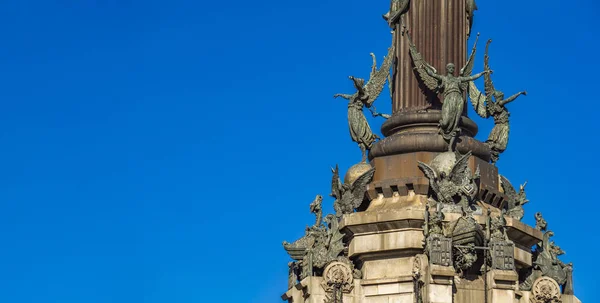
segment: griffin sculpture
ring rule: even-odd
[[[418,166],[429,180],[430,186],[435,196],[436,201],[447,204],[460,204],[465,211],[469,210],[469,205],[474,201],[478,192],[478,187],[477,182],[479,178],[479,168],[476,172],[474,176],[468,166],[468,161],[471,154],[470,151],[456,160],[457,155],[451,152],[442,153],[435,158],[430,165],[424,163],[419,161]]]
[[[485,143],[490,147],[492,155],[491,159],[493,163],[497,162],[501,153],[506,149],[508,143],[509,131],[509,118],[510,114],[505,105],[513,101],[521,95],[527,95],[526,91],[522,91],[507,98],[504,97],[504,93],[495,89],[493,82],[490,75],[486,74],[484,78],[484,93],[480,92],[477,88],[474,82],[470,82],[468,91],[471,102],[477,114],[484,118],[494,117],[494,126]],[[484,58],[484,70],[490,71],[488,51],[491,40],[487,40]]]
[[[375,168],[371,168],[360,176],[353,182],[350,184],[342,183],[339,177],[339,168],[336,164],[336,168],[332,170],[333,174],[332,178],[331,191],[330,195],[336,199],[333,206],[337,217],[340,217],[344,214],[350,214],[363,203],[364,197],[366,191],[367,185],[371,180],[375,172]]]
[[[500,175],[501,185],[505,193],[508,198],[507,213],[508,216],[518,220],[522,219],[524,215],[523,205],[529,202],[526,197],[525,191],[525,187],[527,183],[521,185],[518,193],[506,177]]]
[[[530,290],[535,280],[541,276],[546,276],[553,279],[564,288],[572,285],[572,272],[573,268],[571,263],[566,264],[557,258],[565,252],[553,242],[549,240],[554,234],[551,230],[544,233],[541,245],[538,245],[533,253],[533,267],[527,275],[523,283],[520,284],[520,290]]]
[[[283,240],[283,245],[285,249],[293,260],[301,260],[306,253],[307,250],[313,247],[318,238],[322,237],[325,233],[326,229],[322,221],[322,195],[316,195],[315,199],[310,205],[310,212],[315,214],[316,220],[314,226],[306,227],[304,236],[291,243]]]
[[[342,240],[344,235],[339,230],[339,226],[337,218],[333,215],[329,214],[324,219],[327,229],[326,236],[323,238],[324,242],[317,242],[317,244],[312,252],[312,264],[314,268],[323,269],[328,263],[337,259],[342,254],[344,247]]]
[[[379,137],[373,133],[369,125],[363,112],[363,108],[366,107],[370,109],[373,116],[381,116],[389,119],[389,115],[377,113],[371,108],[374,102],[381,93],[388,79],[394,55],[394,42],[388,50],[388,53],[383,62],[379,70],[377,70],[376,56],[372,52],[373,63],[369,79],[366,84],[364,79],[351,76],[348,78],[353,81],[354,86],[357,91],[353,95],[343,94],[335,94],[334,98],[341,97],[349,101],[348,106],[348,120],[351,139],[358,144],[362,154],[362,162],[366,162],[366,151],[371,149],[372,145]]]
[[[340,261],[347,264],[354,270],[354,265],[350,261],[343,253],[345,249],[343,241],[343,234],[340,232],[338,219],[335,215],[329,214],[321,221],[322,215],[321,202],[322,204],[322,196],[317,195],[314,201],[310,204],[311,212],[317,216],[317,222],[312,226],[306,228],[305,235],[292,243],[283,240],[283,245],[290,257],[296,261],[288,263],[290,270],[289,285],[295,285],[297,281],[313,275],[314,272],[320,273],[331,261]],[[359,274],[355,272],[355,275]]]
[[[455,139],[460,133],[459,123],[465,107],[465,101],[462,94],[467,90],[469,82],[477,79],[487,73],[492,73],[490,69],[472,76],[471,75],[473,69],[477,40],[476,41],[468,60],[464,67],[460,71],[459,77],[454,76],[455,66],[452,62],[446,65],[446,75],[440,75],[435,68],[425,61],[423,57],[418,51],[407,32],[409,42],[409,50],[418,76],[424,85],[430,90],[434,92],[443,94],[442,107],[442,117],[440,121],[440,132],[446,142],[448,141],[449,151],[453,150]]]
[[[314,226],[317,227],[321,225],[322,219],[322,196],[317,194],[315,198],[312,203],[311,201],[310,208],[311,213],[314,213],[316,217],[316,221]]]
[[[547,227],[547,223],[540,212],[538,212],[533,216],[535,216],[536,224],[535,229],[541,231],[546,231]]]

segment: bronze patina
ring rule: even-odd
[[[373,59],[373,63],[369,79],[366,84],[364,79],[351,76],[349,78],[353,83],[357,92],[351,95],[345,94],[335,94],[334,98],[342,97],[348,101],[348,121],[351,139],[358,144],[362,154],[362,162],[366,162],[366,152],[371,149],[372,145],[379,137],[372,131],[363,111],[364,106],[370,109],[375,101],[381,93],[389,77],[391,65],[393,60],[394,46],[392,45],[389,49],[382,65],[378,71],[375,54],[371,53]],[[382,114],[372,111],[373,116],[378,116],[389,117],[389,115]]]
[[[485,94],[479,91],[473,81],[469,83],[469,96],[476,113],[483,118],[493,117],[494,121],[494,126],[486,141],[492,152],[492,162],[494,163],[499,160],[499,155],[505,150],[508,144],[509,130],[509,113],[505,105],[515,100],[518,96],[528,94],[524,90],[505,99],[504,93],[495,89],[493,82],[489,73],[484,76],[485,82]],[[490,71],[488,51],[491,40],[487,41],[484,62],[484,70]]]
[[[488,70],[471,76],[474,64],[474,58],[476,47],[474,46],[469,59],[466,64],[460,71],[459,76],[455,76],[455,66],[453,62],[446,65],[446,75],[439,74],[435,68],[425,61],[412,42],[410,42],[410,53],[418,72],[417,74],[425,85],[432,91],[443,93],[442,110],[442,116],[439,123],[440,127],[440,133],[447,142],[449,151],[453,151],[455,141],[460,132],[459,124],[465,108],[465,100],[462,96],[467,89],[468,83],[479,78],[485,74],[489,74],[493,71]],[[410,35],[407,33],[406,35],[410,41]]]

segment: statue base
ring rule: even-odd
[[[438,152],[443,152],[448,151],[448,144],[439,133],[439,122],[442,116],[440,110],[429,110],[420,112],[402,112],[395,114],[383,124],[381,130],[385,138],[374,144],[369,155],[369,159],[385,156],[415,152],[419,151]],[[491,152],[489,147],[485,144],[473,138],[478,133],[478,128],[474,121],[463,115],[459,124],[462,131],[459,137],[456,141],[456,150],[463,154],[471,151],[473,155],[487,162],[491,160]]]

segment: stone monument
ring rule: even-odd
[[[523,91],[508,97],[495,88],[489,54],[491,39],[486,42],[483,67],[476,73],[475,58],[479,33],[472,50],[466,48],[477,6],[473,0],[392,0],[389,11],[382,16],[392,30],[390,46],[379,68],[374,54],[369,80],[350,76],[355,93],[334,95],[348,100],[348,122],[351,139],[358,144],[362,156],[341,178],[338,167],[332,170],[331,197],[335,214],[322,214],[323,197],[318,194],[309,207],[316,217],[314,225],[307,227],[304,236],[291,243],[282,242],[291,259],[289,266],[288,288],[282,296],[283,301],[297,303],[356,303],[361,302],[452,303],[518,303],[580,302],[574,295],[572,281],[573,265],[557,258],[565,252],[551,240],[553,233],[540,213],[535,213],[536,227],[520,222],[524,215],[523,205],[527,202],[524,183],[516,189],[507,178],[499,174],[496,164],[508,144],[509,128],[508,104],[527,92]],[[475,139],[477,125],[466,116],[469,103],[480,117],[493,118],[494,126],[485,143]],[[376,112],[374,104],[388,82],[392,98],[392,115]],[[381,128],[384,139],[373,133],[365,115],[365,107],[375,117],[386,119]],[[481,77],[485,82],[481,91],[473,81]]]

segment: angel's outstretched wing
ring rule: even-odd
[[[476,39],[469,57],[464,67],[461,68],[460,72],[460,76],[463,77],[467,77],[471,76],[473,70],[474,64],[474,59],[476,51],[476,48],[479,36],[478,32]],[[462,83],[461,84],[461,89],[464,91],[468,90],[467,89],[467,85],[469,85],[465,82],[464,82]]]
[[[474,64],[474,59],[476,51],[476,48],[479,36],[478,32],[476,39],[469,57],[465,65],[461,68],[460,72],[460,76],[465,77],[467,77],[471,75],[473,70]]]
[[[372,180],[375,170],[374,167],[364,173],[353,182],[351,186],[352,198],[352,205],[353,209],[358,208],[362,204],[367,187],[368,183]]]
[[[487,109],[486,100],[487,100],[487,96],[477,89],[476,85],[473,81],[469,81],[468,92],[469,98],[472,105],[476,113],[480,116],[487,119],[490,115]]]
[[[333,173],[331,185],[331,191],[330,196],[340,200],[341,196],[341,189],[342,187],[341,182],[339,176],[339,167],[336,163],[336,166],[334,170],[332,167],[332,173]]]
[[[468,176],[467,175],[469,171],[468,168],[468,161],[472,153],[471,150],[457,160],[452,169],[450,173],[449,178],[453,183],[457,184],[461,184]]]
[[[422,162],[418,161],[418,166],[425,175],[428,178],[430,182],[430,186],[437,196],[440,193],[437,181],[438,181],[438,176],[436,172],[433,168],[426,164]]]
[[[374,78],[377,72],[377,62],[376,55],[374,53],[370,53],[370,55],[372,58],[372,64],[371,71],[369,77],[369,79]]]
[[[383,89],[388,78],[394,57],[395,49],[394,43],[392,43],[384,60],[378,71],[376,65],[376,60],[373,54],[373,65],[369,80],[364,87],[364,91],[369,98],[366,105],[369,108],[379,96]],[[396,34],[393,34],[393,40]]]
[[[409,51],[419,77],[428,89],[435,91],[437,90],[439,81],[430,75],[426,72],[425,68],[429,68],[432,71],[437,74],[437,70],[432,66],[424,60],[423,56],[419,53],[411,39],[409,34],[406,33],[409,43]]]
[[[491,98],[494,92],[495,92],[495,88],[492,81],[490,73],[486,73],[484,76],[484,87],[485,93],[488,97],[488,102],[491,102]],[[490,39],[486,42],[486,46],[484,58],[484,70],[491,70],[489,64],[489,57],[488,53],[489,49],[489,46],[492,40]]]

